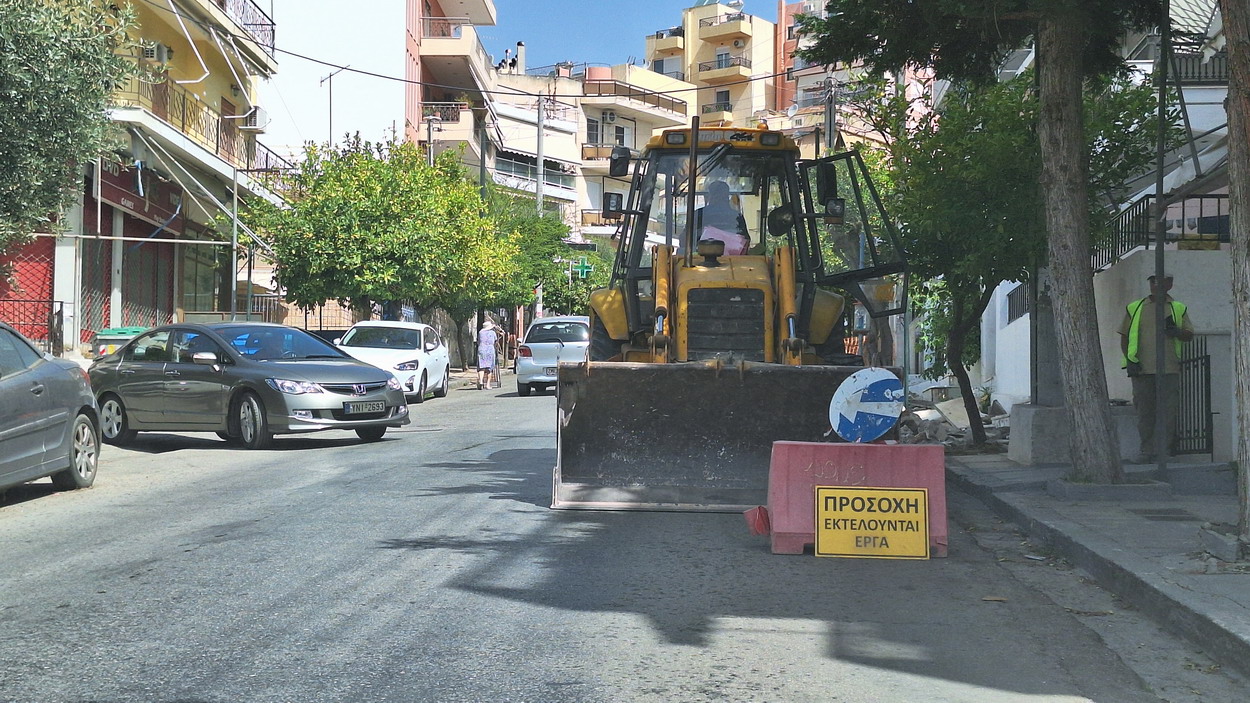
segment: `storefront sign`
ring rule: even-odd
[[[181,186],[158,178],[153,170],[128,167],[107,161],[102,163],[100,171],[101,177],[94,194],[100,200],[126,212],[133,216],[156,226],[164,225],[169,234],[181,234],[185,220],[178,208],[183,196]]]

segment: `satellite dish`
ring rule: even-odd
[[[798,108],[797,104],[792,104],[787,108],[786,113],[788,117],[793,118],[797,112]]]

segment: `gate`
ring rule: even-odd
[[[1211,360],[1207,350],[1206,337],[1196,335],[1191,341],[1183,345],[1179,374],[1179,392],[1175,454],[1210,454],[1213,450],[1213,418],[1211,398]]]
[[[0,321],[7,323],[28,339],[45,351],[58,356],[62,355],[63,323],[63,305],[62,301],[40,300],[26,300],[7,298],[0,298]]]

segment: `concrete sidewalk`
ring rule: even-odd
[[[1123,496],[1099,492],[1102,487],[1077,487],[1078,493],[1068,493],[1065,486],[1050,483],[1067,474],[1068,466],[1022,466],[999,455],[947,456],[947,481],[984,501],[991,509],[1093,576],[1103,587],[1178,634],[1191,640],[1222,664],[1250,675],[1250,565],[1221,562],[1205,552],[1200,530],[1204,523],[1235,523],[1238,505],[1233,470],[1221,465],[1179,464],[1169,467],[1164,485],[1151,494],[1126,485]],[[1153,466],[1128,466],[1126,472],[1142,478],[1156,478]]]

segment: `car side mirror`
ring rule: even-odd
[[[341,336],[340,338],[335,338],[332,343],[336,345],[337,345],[341,344],[342,340]]]
[[[204,365],[211,366],[217,364],[219,361],[217,354],[215,352],[207,351],[193,353],[192,362],[197,365]]]
[[[613,146],[609,159],[609,176],[618,178],[626,176],[629,170],[629,166],[632,156],[630,149],[622,145]]]
[[[424,349],[428,352],[437,349],[438,343],[434,341],[430,341],[425,343]]]
[[[768,213],[767,221],[768,233],[773,236],[784,236],[792,230],[794,222],[794,216],[791,208],[783,205],[773,209]]]

